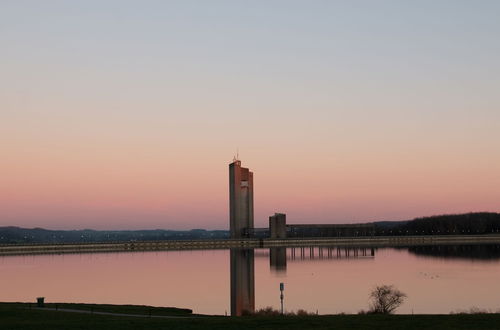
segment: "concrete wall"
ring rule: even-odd
[[[297,237],[295,238],[304,237],[346,237],[369,236],[373,236],[375,232],[375,226],[372,224],[295,224],[287,226],[288,237]]]

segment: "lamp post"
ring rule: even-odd
[[[280,284],[280,292],[281,308],[281,315],[285,314],[284,313],[284,306],[283,301],[284,297],[283,293],[284,289],[284,284],[282,281]]]

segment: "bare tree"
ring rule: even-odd
[[[392,285],[382,285],[376,287],[370,294],[371,303],[369,312],[379,314],[390,314],[396,310],[404,301],[407,295],[397,289]]]

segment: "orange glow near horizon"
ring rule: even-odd
[[[187,229],[192,228],[223,229],[228,227],[228,184],[227,163],[210,157],[204,161],[182,153],[177,157],[156,156],[142,159],[139,153],[131,152],[130,162],[124,154],[102,157],[79,154],[70,163],[51,158],[27,156],[12,163],[0,165],[4,175],[0,191],[1,225],[33,226],[65,229],[80,228],[114,229],[141,228]],[[261,159],[244,159],[243,163],[255,172],[255,198],[256,226],[266,226],[268,215],[278,212],[287,213],[289,222],[324,223],[358,222],[380,220],[400,220],[429,215],[478,211],[498,211],[499,177],[495,170],[482,163],[460,162],[447,168],[438,157],[427,163],[415,163],[413,159],[388,164],[376,159],[362,159],[339,162],[326,158],[317,162],[305,162],[285,154],[281,161]],[[62,151],[59,157],[71,157]]]

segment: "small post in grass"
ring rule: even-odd
[[[37,300],[37,307],[41,308],[45,307],[44,300],[46,298],[42,297],[38,297]]]
[[[284,284],[282,281],[280,284],[280,292],[281,308],[281,315],[284,315],[284,301],[283,303],[284,295],[283,293],[284,289]]]

